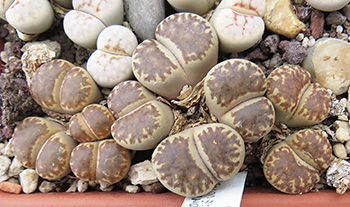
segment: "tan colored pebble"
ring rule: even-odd
[[[82,180],[78,180],[77,187],[78,192],[84,192],[88,189],[88,185],[89,186],[87,181]]]
[[[46,181],[45,180],[40,184],[39,189],[39,191],[43,193],[46,193],[54,191],[55,187],[56,189],[56,184],[52,182]]]
[[[347,153],[345,147],[342,143],[337,143],[333,145],[333,152],[335,156],[341,159],[346,159],[347,157]]]
[[[349,154],[350,152],[350,140],[346,142],[344,146],[345,146],[346,153]]]
[[[346,142],[350,140],[350,127],[348,122],[344,121],[343,121],[338,120],[334,122],[333,126],[335,127],[336,131],[336,137],[338,141],[342,143]]]
[[[23,171],[24,168],[21,162],[16,158],[15,157],[12,161],[8,171],[8,175],[11,176],[9,177],[16,176]]]
[[[22,189],[21,185],[16,183],[6,182],[0,182],[0,190],[5,192],[17,194],[21,193]]]
[[[276,33],[280,34],[289,38],[295,38],[297,34],[304,30],[305,24],[299,20],[294,12],[292,5],[290,0],[266,0],[266,11],[264,17],[265,24],[268,29]]]
[[[131,185],[127,185],[125,189],[126,192],[133,193],[138,193],[140,191],[140,187],[139,186]]]
[[[158,181],[157,177],[153,170],[151,162],[148,160],[143,161],[145,162],[138,163],[130,167],[130,170],[128,174],[130,180],[133,185],[137,185],[139,184],[144,185],[148,185],[154,183]]]

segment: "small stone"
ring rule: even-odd
[[[78,192],[85,192],[88,188],[89,185],[87,184],[89,183],[83,180],[78,180],[77,187]]]
[[[316,41],[312,36],[309,38],[309,42],[307,46],[310,47],[314,46],[314,45]]]
[[[278,49],[278,44],[279,46],[280,40],[279,35],[275,34],[271,35],[268,35],[262,42],[261,40],[260,46],[261,50],[265,53],[276,53]]]
[[[10,177],[19,175],[23,170],[24,168],[21,162],[16,158],[15,157],[12,161],[12,162],[9,168],[8,174]]]
[[[76,192],[78,184],[78,180],[74,180],[70,187],[65,191],[67,192],[71,192],[69,193]]]
[[[101,184],[100,186],[100,190],[104,192],[109,192],[113,190],[114,186],[112,185]]]
[[[341,25],[346,21],[346,17],[339,12],[340,11],[334,11],[336,12],[332,12],[326,17],[325,21],[326,19],[326,24],[329,25]]]
[[[46,193],[55,191],[56,185],[55,183],[47,181],[43,181],[40,185],[39,187],[39,191],[43,193]]]
[[[4,149],[3,154],[4,155],[8,157],[14,157],[14,152],[12,144],[12,139],[10,139],[8,143],[6,145]]]
[[[344,194],[349,187],[350,177],[350,163],[344,160],[335,158],[331,163],[326,173],[327,184],[330,186],[335,187],[338,194]]]
[[[38,185],[38,181],[39,177],[35,171],[34,169],[26,169],[19,174],[19,178],[21,186],[22,186],[23,192],[27,194],[32,193],[35,191]]]
[[[347,141],[345,144],[345,149],[347,154],[349,154],[350,152],[350,141]]]
[[[125,189],[126,192],[133,193],[138,193],[140,191],[140,187],[139,186],[131,185],[127,185]]]
[[[298,34],[305,28],[305,24],[299,20],[294,12],[292,5],[290,0],[266,0],[266,11],[264,16],[264,20],[267,28],[268,29],[278,34],[280,34],[289,38],[294,38]]]
[[[4,156],[0,156],[0,176],[2,176],[6,174],[8,170],[11,163],[11,161],[8,157]]]
[[[296,14],[299,20],[304,22],[308,20],[310,18],[311,14],[311,7],[309,6],[295,6],[296,12]]]
[[[333,145],[333,152],[336,157],[342,159],[347,159],[347,155],[345,147],[342,143],[337,143]]]
[[[349,123],[345,121],[340,121],[338,120],[334,122],[333,125],[335,127],[336,131],[336,137],[338,141],[342,143],[346,142],[350,140],[350,128]]]
[[[284,41],[289,42],[285,40],[283,41],[281,41],[280,47],[284,52],[282,58],[282,59],[287,61],[290,64],[297,65],[301,63],[303,61],[307,54],[306,48],[301,44],[297,41],[292,41],[285,45],[284,42]],[[306,39],[305,37],[304,39]]]
[[[349,22],[350,20],[350,5],[349,4],[345,6],[341,11],[346,17]]]
[[[315,39],[319,39],[322,35],[324,28],[325,19],[324,18],[324,13],[320,11],[316,10],[315,10],[311,12],[310,24],[311,34]]]
[[[9,175],[7,174],[3,174],[5,175],[0,176],[0,182],[1,182],[5,181],[9,179]]]
[[[129,171],[128,176],[130,180],[133,185],[138,185],[138,184],[142,185],[146,185],[154,183],[158,181],[158,180],[155,173],[154,173],[151,162],[149,160],[145,160],[145,161],[131,166]]]
[[[0,182],[0,190],[5,192],[17,194],[21,193],[22,189],[21,185],[17,184],[18,183],[4,182]]]
[[[124,0],[124,9],[126,14],[126,18],[129,23],[131,27],[140,39],[144,40],[145,39],[155,39],[155,31],[157,26],[165,17],[165,5],[163,0]]]
[[[339,25],[336,27],[336,31],[338,34],[343,32],[344,29],[343,26]]]
[[[142,185],[142,189],[146,192],[151,192],[151,185]]]
[[[3,155],[4,151],[5,145],[4,143],[0,143],[0,155]]]
[[[161,193],[167,191],[169,191],[159,182],[155,182],[157,183],[153,183],[151,186],[151,192],[154,193]]]
[[[296,40],[301,42],[304,38],[306,36],[302,33],[300,33],[296,36]]]

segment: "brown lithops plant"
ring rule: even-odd
[[[167,105],[157,100],[155,96],[138,82],[130,80],[132,81],[125,81],[115,86],[108,97],[107,102],[109,108],[116,119],[111,128],[112,137],[115,139],[118,144],[128,149],[137,150],[146,150],[154,148],[158,143],[168,135],[174,122],[174,117],[171,108]]]
[[[39,176],[45,179],[53,180],[61,178],[65,176],[70,172],[69,161],[70,153],[77,144],[75,140],[74,140],[65,133],[65,127],[57,123],[41,117],[26,117],[16,128],[13,137],[13,145],[15,157],[27,168],[35,168]]]
[[[70,165],[73,173],[79,178],[86,181],[96,181],[100,183],[100,184],[109,185],[119,182],[126,175],[129,170],[131,163],[131,159],[130,152],[126,149],[120,146],[112,139],[100,140],[102,141],[81,143],[72,151],[70,161]]]
[[[266,95],[273,103],[276,111],[276,124],[283,123],[290,127],[308,126],[316,124],[324,120],[329,114],[331,104],[330,97],[330,93],[321,85],[317,83],[311,83],[311,77],[309,73],[298,65],[283,65],[272,71],[268,77],[268,83]]]
[[[55,59],[38,67],[29,81],[29,86],[33,99],[41,106],[52,111],[60,113],[73,114],[82,110],[86,105],[100,101],[102,98],[101,92],[91,77],[86,70],[71,63],[65,60],[59,59]]]
[[[238,172],[242,165],[245,154],[244,142],[242,138],[237,132],[227,125],[219,123],[214,123],[210,124],[206,124],[187,129],[179,133],[169,136],[160,143],[154,151],[152,157],[152,162],[153,168],[159,180],[166,188],[175,193],[180,195],[192,197],[203,195],[211,191],[216,184],[220,181],[230,179]]]
[[[136,48],[132,57],[132,67],[135,77],[148,89],[168,99],[176,99],[180,94],[184,86],[194,87],[217,62],[218,54],[218,39],[215,31],[209,22],[197,14],[189,13],[176,13],[163,20],[157,27],[155,32],[156,40],[152,39],[146,40],[139,44]]]
[[[333,158],[332,155],[332,148],[327,138],[319,131],[311,129],[304,129],[289,136],[283,141],[273,146],[269,151],[266,157],[263,168],[265,176],[271,185],[282,192],[290,194],[297,194],[309,192],[316,186],[320,179],[320,173],[328,168]]]
[[[232,127],[243,137],[246,142],[254,142],[258,140],[269,132],[274,124],[275,112],[271,101],[264,97],[263,97],[266,91],[267,85],[266,77],[260,68],[252,62],[241,59],[231,59],[222,62],[213,67],[209,72],[205,78],[204,87],[206,103],[211,113],[215,115],[219,121]]]
[[[72,116],[69,122],[69,128],[70,134],[73,138],[79,142],[90,142],[100,140],[107,138],[111,136],[111,126],[115,120],[108,108],[102,105],[98,104],[90,104],[84,108],[81,112],[76,114]]]

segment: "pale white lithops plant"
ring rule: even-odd
[[[307,0],[305,1],[313,7],[319,10],[329,12],[338,10],[342,8],[347,5],[350,1],[350,0],[331,0],[333,1],[327,0]]]
[[[139,44],[135,50],[132,57],[132,69],[135,76],[143,85],[152,91],[168,99],[177,99],[185,86],[194,87],[218,61],[218,41],[216,33],[214,29],[210,23],[202,17],[195,13],[177,13],[167,17],[157,26],[155,35],[156,39],[148,39]]]
[[[117,24],[121,24],[123,20],[123,0],[98,0],[94,1],[84,0],[73,0],[72,3],[74,9],[69,11],[64,18],[63,24],[64,30],[68,37],[74,42],[79,45],[83,47],[90,48],[96,48],[96,41],[99,34],[105,27],[110,25]]]
[[[265,25],[262,16],[264,15],[266,8],[266,0],[223,0],[218,6],[215,10],[212,17],[211,16],[210,22],[214,27],[218,35],[220,43],[220,51],[232,53],[235,52],[241,52],[251,47],[260,41],[265,29]]]
[[[9,24],[15,28],[20,38],[26,41],[31,39],[29,38],[46,31],[50,28],[54,20],[54,12],[49,1],[47,0],[17,0],[13,1],[7,0],[1,0],[0,13],[1,17],[5,19]]]
[[[97,41],[97,50],[91,54],[87,62],[87,70],[91,75],[97,84],[102,87],[112,88],[119,83],[125,80],[133,78],[133,73],[131,67],[131,56],[134,50],[137,46],[138,42],[136,37],[131,30],[126,27],[119,25],[111,25],[103,30],[99,35]]]
[[[198,0],[194,1],[184,0],[167,0],[169,3],[176,11],[181,12],[191,12],[199,14],[203,14],[209,11],[214,6],[215,0]]]

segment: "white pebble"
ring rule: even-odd
[[[5,175],[0,176],[0,182],[5,181],[9,179],[9,175],[7,174],[3,174]]]
[[[12,144],[12,139],[10,139],[8,143],[6,145],[4,149],[3,154],[4,155],[8,157],[14,157],[14,152]]]
[[[8,157],[4,156],[0,156],[0,176],[2,176],[6,174],[8,170],[11,163],[11,161]]]
[[[85,192],[88,188],[88,182],[81,180],[79,180],[77,184],[78,185],[77,188],[78,192]]]
[[[132,193],[136,193],[140,191],[140,190],[139,186],[133,185],[127,185],[125,189],[126,192]]]
[[[302,33],[300,33],[296,36],[296,40],[300,42],[304,39],[305,35]]]
[[[310,37],[308,45],[308,47],[311,47],[315,45],[316,40],[312,37]]]
[[[0,155],[3,155],[4,150],[5,146],[5,144],[4,143],[0,143]]]
[[[20,185],[21,184],[23,192],[29,194],[27,193],[31,193],[35,191],[38,185],[38,181],[39,177],[35,171],[34,169],[27,169],[23,171],[19,174]]]
[[[339,34],[343,32],[344,29],[342,25],[338,25],[336,28],[336,32]]]
[[[141,162],[131,166],[128,175],[130,180],[133,185],[139,185],[137,184],[146,185],[151,184],[157,182],[158,180],[156,175],[153,170],[151,162],[148,160],[143,161],[145,162]]]
[[[302,42],[302,46],[306,48],[307,48],[309,43],[309,39],[306,37],[305,37]]]
[[[8,174],[10,177],[15,176],[16,176],[23,171],[24,168],[21,162],[16,158],[15,157],[12,161],[12,162],[9,168]]]
[[[337,143],[333,145],[333,152],[336,157],[342,159],[347,159],[347,155],[345,147],[342,143]]]

